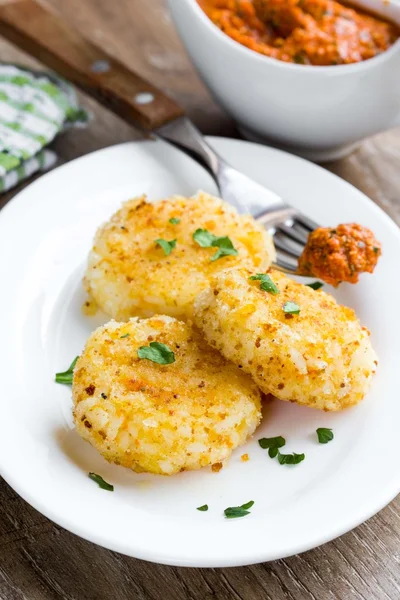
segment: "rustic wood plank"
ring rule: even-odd
[[[0,600],[104,600],[161,600],[310,600],[399,600],[400,593],[400,497],[366,523],[335,541],[301,555],[265,564],[233,569],[184,569],[155,565],[116,554],[85,541],[56,526],[23,501],[3,480],[0,485]],[[236,136],[235,125],[214,103],[194,72],[173,29],[162,0],[119,0],[113,3],[106,0],[47,0],[51,5],[114,56],[132,67],[185,106],[189,114],[205,133]],[[400,129],[369,138],[352,156],[325,166],[364,191],[400,224],[399,185]],[[71,130],[53,143],[62,163],[102,147],[140,137],[135,130],[88,98],[80,96],[96,117],[86,130]],[[0,39],[1,60],[37,66],[36,62]],[[0,207],[16,193],[11,192],[0,199]]]

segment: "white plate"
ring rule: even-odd
[[[215,188],[208,175],[187,157],[159,142],[129,143],[102,150],[69,163],[44,176],[20,193],[0,214],[0,306],[2,317],[0,357],[2,390],[0,405],[3,426],[0,438],[0,465],[2,475],[23,498],[52,520],[84,538],[128,555],[167,564],[195,566],[234,566],[275,559],[310,549],[351,529],[385,506],[400,491],[399,380],[400,336],[398,258],[400,254],[400,232],[391,220],[360,192],[323,169],[294,156],[251,143],[211,137],[212,144],[227,160],[278,193],[322,224],[356,221],[372,228],[383,245],[383,256],[373,277],[366,275],[357,286],[343,285],[334,296],[355,309],[364,324],[371,329],[373,342],[381,361],[370,396],[358,407],[339,414],[329,414],[276,401],[268,410],[262,425],[250,443],[235,452],[228,466],[217,474],[206,469],[170,477],[140,475],[107,463],[73,431],[70,388],[53,383],[54,373],[65,369],[82,348],[86,338],[103,317],[85,317],[80,310],[84,299],[81,280],[95,228],[118,208],[121,201],[145,191],[153,200],[173,193],[192,194],[199,188],[215,193]],[[306,452],[306,461],[294,467],[281,466],[256,443],[260,437],[282,435],[288,440],[287,451]],[[255,500],[251,514],[243,519],[225,520],[222,509]],[[316,427],[333,427],[335,440],[325,446],[316,443]],[[103,491],[86,476],[92,470],[116,486],[114,493]],[[208,503],[209,512],[198,512],[195,507]],[[250,454],[250,462],[240,461],[243,452]]]

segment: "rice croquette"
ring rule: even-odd
[[[358,403],[366,394],[377,365],[377,357],[371,345],[368,329],[361,326],[353,310],[337,304],[334,298],[323,291],[316,291],[289,278],[281,272],[270,270],[268,274],[280,292],[275,295],[261,289],[259,280],[249,280],[254,272],[244,269],[231,269],[218,273],[211,281],[211,287],[200,294],[195,301],[195,323],[203,332],[207,341],[227,358],[248,372],[263,392],[272,394],[282,400],[294,401],[299,404],[328,411],[336,411]],[[300,309],[299,315],[284,313],[283,307],[288,302],[294,302]]]
[[[118,212],[98,230],[89,257],[85,280],[85,286],[90,296],[106,314],[122,322],[133,316],[149,317],[155,314],[164,314],[185,320],[192,317],[194,299],[199,292],[208,287],[211,276],[228,267],[241,266],[252,269],[265,270],[275,258],[275,251],[271,236],[251,216],[239,215],[233,207],[221,200],[205,193],[201,193],[191,198],[175,196],[156,203],[148,203],[145,196],[126,202]],[[228,236],[239,253],[235,256],[224,256],[218,260],[210,261],[217,247],[202,247],[193,240],[193,233],[198,229],[205,229],[219,238]],[[176,243],[167,256],[157,240]]]
[[[260,391],[250,377],[224,358],[204,342],[201,334],[189,325],[168,316],[155,316],[148,319],[131,318],[127,323],[109,322],[92,333],[74,369],[73,384],[74,419],[78,433],[89,442],[109,461],[136,471],[169,475],[185,470],[195,469],[225,462],[235,448],[243,444],[254,431],[261,419]],[[138,357],[138,348],[149,345],[153,341],[164,344],[175,353],[175,362],[163,365]]]

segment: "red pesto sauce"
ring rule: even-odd
[[[389,22],[358,9],[354,9],[332,0],[197,0],[200,6],[211,20],[226,34],[239,43],[257,52],[282,61],[301,64],[318,65],[334,65],[360,62],[373,57],[387,50],[400,36],[400,28]]]

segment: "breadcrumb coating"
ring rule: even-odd
[[[260,289],[260,281],[248,279],[255,273],[245,269],[229,269],[216,275],[211,281],[211,287],[200,294],[195,301],[195,321],[209,343],[226,357],[249,373],[264,393],[271,393],[278,398],[329,411],[336,411],[358,403],[366,394],[377,365],[377,357],[371,345],[368,329],[361,326],[353,310],[340,305],[328,294],[298,283],[278,271],[272,270],[268,273],[280,292],[276,296]],[[293,302],[301,309],[298,315],[284,313],[283,306],[288,302]]]
[[[89,442],[109,461],[137,471],[169,475],[185,470],[196,469],[210,465],[222,465],[236,447],[244,443],[254,431],[261,420],[260,392],[249,376],[227,361],[204,342],[201,335],[191,326],[168,316],[156,316],[143,320],[134,317],[126,323],[110,322],[94,331],[75,367],[73,381],[74,419],[78,433]],[[175,362],[163,365],[138,357],[138,347],[149,345],[153,340],[166,345],[175,353]]]
[[[209,286],[210,277],[227,267],[242,266],[252,269],[265,270],[275,258],[275,252],[271,236],[251,216],[239,215],[233,207],[219,199],[204,193],[200,193],[191,199],[177,196],[155,203],[148,203],[145,196],[126,202],[118,212],[98,230],[89,257],[85,280],[85,285],[89,294],[104,312],[117,320],[124,321],[133,316],[147,317],[156,314],[164,314],[187,320],[192,317],[194,299],[198,293]],[[210,261],[218,248],[199,246],[192,237],[196,229],[205,229],[216,236],[228,236],[239,253],[235,256],[226,256],[214,261]],[[177,241],[168,256],[155,240],[161,240]]]

